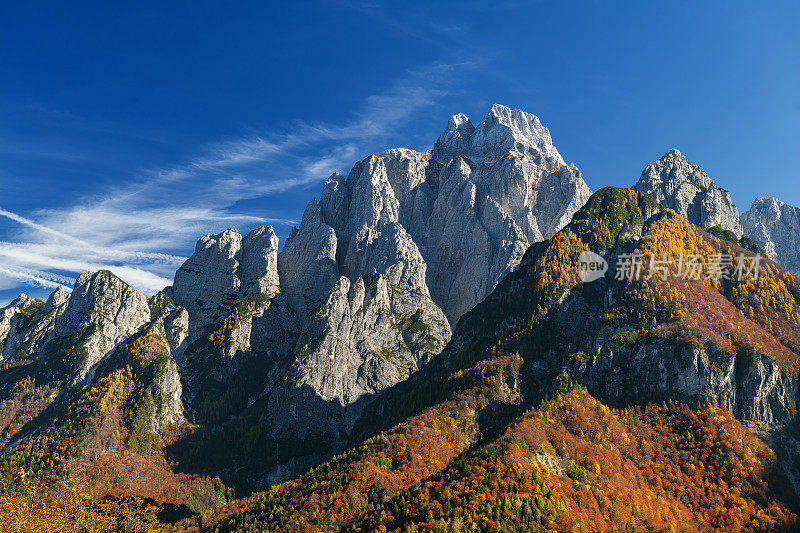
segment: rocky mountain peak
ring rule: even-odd
[[[23,309],[32,304],[36,299],[31,297],[26,294],[22,293],[13,300],[10,303],[5,309],[16,308]]]
[[[564,160],[553,145],[549,130],[543,126],[539,118],[530,113],[498,104],[493,104],[476,128],[465,114],[459,114],[452,116],[433,148],[434,157],[445,162],[449,159],[460,156],[472,159],[487,157],[501,157],[512,152],[542,157],[556,164],[565,165]]]
[[[518,109],[512,109],[495,103],[490,109],[476,128],[471,140],[471,147],[474,152],[481,153],[502,155],[512,150],[522,153],[532,151],[538,151],[556,158],[563,165],[563,160],[554,149],[549,131],[536,116]]]
[[[550,237],[564,225],[591,194],[576,168],[566,166],[552,143],[549,132],[535,115],[496,104],[492,106],[476,128],[465,114],[452,115],[430,153],[396,148],[357,162],[346,178],[336,172],[324,184],[321,200],[309,202],[299,227],[292,231],[279,261],[280,282],[296,306],[309,296],[316,302],[326,294],[316,278],[324,278],[327,287],[342,274],[352,281],[365,273],[386,271],[393,259],[402,257],[425,268],[412,275],[406,266],[402,270],[412,279],[426,279],[418,288],[431,295],[452,323],[484,297],[508,271],[513,270],[529,244]],[[317,264],[325,275],[296,272],[298,264]]]
[[[146,342],[160,346],[157,368],[141,367],[143,379],[165,398],[167,408],[147,424],[155,433],[166,423],[182,419],[181,397],[199,423],[213,424],[258,408],[258,425],[294,464],[279,466],[280,456],[269,459],[279,479],[308,460],[296,443],[327,439],[333,448],[346,437],[373,395],[411,376],[440,353],[451,337],[451,325],[490,293],[504,276],[516,269],[527,247],[558,232],[591,195],[577,168],[565,165],[546,129],[534,115],[495,104],[476,128],[464,114],[452,116],[430,152],[395,148],[356,162],[348,174],[333,173],[323,186],[319,201],[312,199],[281,250],[272,227],[259,227],[244,235],[233,229],[200,237],[193,253],[175,273],[173,285],[149,301],[112,274],[104,271],[79,276],[72,293],[59,288],[35,313],[14,313],[14,335],[5,348],[12,353],[38,354],[36,363],[57,387],[98,382],[113,365],[125,363],[127,351]]]
[[[91,381],[95,367],[120,343],[138,331],[151,320],[150,308],[145,296],[107,270],[96,271],[83,274],[77,278],[74,288],[60,317],[55,323],[52,333],[48,337],[44,350],[53,361],[66,361],[67,367],[55,362],[59,372],[64,372],[73,385]],[[61,296],[53,296],[53,302],[57,301]]]
[[[68,301],[70,296],[71,291],[63,286],[59,286],[54,292],[49,295],[45,308],[48,309],[55,309],[63,307]]]
[[[77,278],[74,288],[69,297],[66,311],[72,314],[99,313],[113,319],[127,310],[123,308],[125,300],[132,299],[141,302],[143,297],[146,305],[146,298],[139,292],[131,288],[128,284],[108,270],[102,270],[95,272],[88,272],[81,275]],[[60,298],[54,294],[53,299]]]
[[[3,355],[5,351],[4,349],[7,342],[7,337],[14,328],[16,324],[27,309],[39,301],[25,294],[21,294],[0,310],[0,363],[8,356]]]
[[[319,201],[310,200],[297,227],[293,228],[279,255],[271,228],[261,229],[251,239],[230,231],[201,238],[194,255],[180,268],[168,293],[189,315],[189,347],[180,356],[190,375],[187,397],[192,398],[210,367],[215,380],[236,374],[239,364],[265,364],[268,368],[253,395],[263,395],[268,408],[270,433],[305,438],[317,430],[329,435],[346,434],[369,396],[404,379],[440,352],[451,336],[451,325],[486,296],[507,273],[515,269],[530,243],[552,236],[591,195],[576,168],[567,166],[553,146],[549,133],[536,116],[496,104],[476,128],[464,114],[453,115],[429,153],[397,148],[363,158],[345,175],[335,172],[325,181]],[[254,292],[271,295],[253,306],[241,300]],[[193,343],[207,330],[220,346]],[[260,272],[258,285],[246,280]],[[259,266],[248,271],[248,261]]]
[[[278,291],[279,283],[277,272],[277,253],[279,241],[271,226],[261,226],[254,229],[243,238],[240,255],[240,270],[239,275],[241,286],[245,288],[247,292],[246,296],[257,294],[273,295]]]
[[[657,161],[648,165],[643,171],[638,181],[632,188],[652,195],[664,206],[674,210],[691,222],[705,229],[718,226],[723,230],[729,230],[739,239],[743,234],[738,212],[728,191],[720,187],[697,165],[691,162],[677,149],[672,149]]]
[[[301,225],[304,223],[309,223],[314,221],[319,220],[320,214],[320,210],[315,196],[307,204],[303,212],[301,219]]]
[[[776,198],[758,197],[753,201],[749,210],[741,215],[741,221],[746,235],[753,239],[767,252],[768,256],[796,275],[800,276],[800,209],[785,203]]]
[[[779,217],[784,207],[792,207],[775,197],[757,197],[751,204],[751,209],[757,208],[764,211],[764,214],[768,214],[775,218]]]
[[[469,148],[471,136],[475,130],[475,127],[467,116],[462,113],[450,117],[444,131],[439,137],[436,142],[433,149],[434,153],[441,154],[451,154],[464,152]]]
[[[166,292],[178,306],[185,307],[191,318],[191,331],[196,334],[219,318],[222,308],[232,300],[259,294],[275,295],[279,289],[277,262],[278,239],[271,226],[255,228],[243,238],[237,230],[229,229],[217,234],[206,235],[199,239],[194,253],[176,272],[173,285]],[[310,211],[317,208],[313,200],[314,206],[309,205],[304,216],[314,216]]]

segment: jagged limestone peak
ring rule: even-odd
[[[657,161],[646,166],[637,182],[632,189],[653,195],[664,206],[674,210],[691,222],[705,229],[717,226],[724,230],[731,231],[739,239],[743,234],[738,211],[728,191],[720,187],[697,165],[691,162],[677,149],[672,149]]]
[[[62,308],[68,302],[71,291],[63,286],[59,286],[50,294],[46,303],[46,309],[53,309]]]
[[[478,125],[474,126],[466,115],[460,114],[452,116],[434,146],[433,151],[434,156],[443,162],[456,157],[466,157],[472,159],[487,157],[501,157],[512,152],[536,156],[548,159],[557,164],[564,165],[564,160],[553,145],[549,130],[543,126],[539,118],[531,113],[494,103]]]
[[[502,155],[513,150],[522,153],[528,152],[532,150],[541,152],[556,159],[559,163],[564,164],[563,160],[553,146],[551,137],[548,129],[544,127],[537,116],[518,109],[514,109],[498,104],[494,104],[477,127],[471,138],[471,149],[475,152]]]
[[[752,203],[750,209],[741,215],[741,220],[745,234],[757,242],[767,252],[768,256],[796,275],[800,276],[800,208],[791,206],[774,197],[758,197]]]
[[[146,297],[109,271],[101,270],[83,274],[77,278],[74,288],[62,313],[44,347],[58,372],[64,372],[71,384],[81,384],[91,381],[95,367],[120,343],[139,330],[151,320],[150,308]],[[65,362],[57,365],[58,360]],[[64,350],[68,353],[64,359]]]
[[[449,119],[444,131],[439,137],[436,142],[433,149],[434,153],[439,154],[456,154],[466,152],[470,145],[470,140],[472,135],[475,130],[475,127],[467,116],[462,113],[453,116]]]
[[[7,338],[10,332],[12,333],[19,320],[31,307],[43,303],[40,301],[25,294],[21,294],[0,310],[0,362],[7,358]]]
[[[195,252],[176,272],[174,282],[167,292],[176,305],[186,308],[190,317],[190,332],[197,334],[224,314],[224,306],[234,300],[258,294],[273,295],[279,291],[277,264],[278,239],[271,226],[255,228],[244,237],[235,229],[229,229],[221,233],[206,235],[199,240],[195,248]]]

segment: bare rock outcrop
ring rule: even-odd
[[[94,368],[123,341],[141,329],[152,318],[146,297],[110,272],[102,270],[79,276],[63,312],[56,322],[43,347],[49,367],[53,373],[62,373],[71,384],[76,385],[91,382]]]
[[[794,274],[800,277],[800,208],[791,206],[775,198],[758,197],[753,201],[750,210],[740,215],[745,234],[757,242],[767,253],[769,257]]]
[[[728,191],[720,187],[697,165],[688,161],[677,149],[672,149],[659,160],[647,166],[643,171],[638,181],[632,188],[638,191],[650,194],[665,207],[672,209],[692,223],[705,229],[718,226],[723,230],[731,231],[737,238],[741,238],[743,234],[738,211]]]

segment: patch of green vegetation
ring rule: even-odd
[[[729,230],[724,229],[719,225],[715,225],[705,230],[712,235],[722,240],[724,240],[734,244],[739,244],[739,240],[733,232]]]
[[[754,253],[767,257],[766,251],[754,240],[747,236],[743,236],[740,240],[732,231],[723,229],[719,224],[709,228],[706,231],[712,235],[720,239],[742,247]]]
[[[421,310],[417,310],[413,315],[401,315],[397,326],[402,332],[404,340],[410,350],[413,352],[423,351],[430,354],[436,354],[443,348],[442,339],[436,336],[434,332],[439,331],[445,328],[445,324],[441,323],[435,319],[435,324],[430,324],[425,321]]]
[[[162,316],[169,307],[177,307],[172,299],[162,291],[161,291],[148,299],[148,304],[150,308],[152,317],[154,318]]]
[[[628,331],[619,333],[612,338],[613,342],[628,346],[636,344],[638,342],[640,334],[638,331]]]
[[[69,337],[50,342],[44,347],[42,359],[44,372],[53,376],[58,380],[68,381],[87,360],[89,355],[85,345],[89,338],[95,334],[97,326],[94,322],[78,329],[74,334]]]
[[[566,475],[570,478],[581,483],[586,483],[589,481],[590,477],[587,469],[577,464],[567,456],[559,458],[559,465]]]
[[[636,228],[644,224],[647,219],[654,214],[666,211],[651,195],[643,193],[615,187],[605,187],[592,195],[588,201],[574,216],[570,226],[581,239],[593,248],[600,248],[609,249],[614,247],[620,239],[636,233]]]
[[[430,331],[430,326],[423,320],[421,311],[417,311],[417,312],[406,320],[404,316],[403,325],[403,329],[408,332],[414,334],[420,333],[424,333]]]
[[[163,382],[163,377],[168,368],[170,357],[166,347],[159,357],[151,363],[145,373],[143,381],[148,384],[141,393],[139,397],[133,400],[129,408],[130,418],[130,432],[128,440],[129,447],[134,451],[142,455],[151,453],[158,436],[152,429],[157,416],[163,411],[163,407],[169,400],[165,393],[156,384]]]
[[[46,303],[42,301],[37,299],[34,302],[22,310],[22,314],[29,318],[31,318],[38,313],[44,308],[45,304]]]
[[[268,304],[271,300],[271,296],[259,293],[246,298],[229,302],[225,307],[229,310],[228,315],[229,319],[225,325],[230,329],[234,329],[244,321],[252,317],[255,312]]]
[[[133,415],[130,421],[130,433],[128,439],[128,445],[133,451],[142,455],[149,455],[156,440],[156,436],[151,430],[151,423],[155,416],[156,409],[152,388],[148,387],[144,392],[141,399],[133,409]]]
[[[398,345],[394,347],[386,347],[388,346],[381,347],[377,350],[376,355],[380,358],[386,360],[394,360],[399,359],[405,347],[406,346]]]
[[[230,490],[225,487],[221,480],[217,477],[210,486],[202,486],[193,490],[188,497],[186,502],[186,506],[193,514],[202,514],[217,508],[227,503],[231,496]]]
[[[743,236],[739,241],[739,245],[744,248],[753,252],[759,254],[764,257],[767,257],[767,253],[762,246],[758,244],[755,240],[747,236]]]
[[[2,365],[2,369],[8,369],[16,367],[23,366],[30,364],[34,362],[34,358],[23,349],[19,349],[5,360]],[[0,345],[0,352],[1,354],[4,346]]]

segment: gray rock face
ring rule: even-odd
[[[198,241],[194,253],[176,272],[174,283],[167,293],[177,305],[185,308],[190,316],[190,331],[194,336],[224,315],[225,306],[234,300],[257,294],[275,294],[278,290],[277,259],[278,240],[271,227],[257,227],[243,238],[234,228],[215,235],[206,235]]]
[[[147,298],[108,271],[82,274],[77,280],[64,310],[47,339],[44,350],[52,352],[50,357],[61,358],[68,343],[72,345],[68,350],[68,360],[62,370],[68,373],[73,385],[92,381],[94,367],[120,343],[141,329],[151,318]]]
[[[621,334],[631,333],[629,327],[613,327],[603,323],[602,318],[608,310],[601,302],[614,302],[613,289],[608,288],[604,296],[587,300],[579,290],[569,291],[563,298],[556,312],[559,333],[566,350],[585,354],[584,361],[567,363],[572,367],[572,379],[586,386],[592,394],[611,402],[659,402],[670,398],[692,405],[708,397],[729,410],[735,417],[754,429],[789,426],[795,421],[798,390],[798,375],[783,370],[768,356],[739,357],[711,352],[704,347],[660,339],[642,337],[632,342],[622,340]],[[533,363],[532,376],[546,376],[540,385],[545,389],[553,386],[546,381],[563,369],[564,359],[554,366],[553,361],[543,359]]]
[[[355,165],[346,178],[336,173],[324,183],[321,201],[309,203],[299,227],[293,230],[277,260],[280,282],[303,328],[298,343],[302,361],[293,370],[297,382],[311,386],[325,401],[336,399],[345,405],[366,394],[397,382],[439,350],[450,337],[450,325],[488,294],[504,275],[515,268],[529,244],[551,236],[570,220],[572,215],[591,194],[576,168],[567,166],[553,145],[548,131],[534,115],[495,104],[476,128],[465,115],[454,115],[430,153],[397,148],[365,159]],[[377,360],[375,354],[394,354],[390,362]],[[425,342],[413,338],[421,327],[425,330]]]
[[[147,301],[150,307],[152,320],[160,322],[159,330],[163,337],[168,350],[173,357],[179,358],[188,345],[189,327],[189,315],[185,308],[176,306],[172,300],[166,295],[164,291],[161,291]]]
[[[451,324],[488,294],[505,274],[515,269],[530,243],[548,238],[566,224],[591,194],[575,167],[567,166],[553,145],[548,131],[534,115],[495,105],[476,128],[465,115],[454,115],[430,152],[393,149],[357,162],[346,177],[336,173],[325,182],[319,202],[312,200],[278,256],[276,239],[262,237],[249,245],[233,230],[200,239],[194,255],[181,267],[168,294],[189,312],[189,350],[185,351],[184,396],[192,403],[207,378],[225,382],[247,361],[260,360],[265,365],[263,390],[255,393],[266,406],[263,421],[274,437],[304,439],[320,434],[335,441],[348,433],[368,397],[408,377],[442,350],[451,336]],[[246,302],[252,294],[267,295],[242,313],[230,313],[230,301]],[[213,329],[212,342],[194,343]],[[258,230],[259,234],[273,236],[270,228]],[[247,271],[245,263],[259,265]]]
[[[160,401],[156,404],[150,429],[155,433],[159,433],[165,428],[173,424],[185,421],[182,400],[182,386],[178,367],[174,359],[170,357],[164,361],[157,371],[154,378],[154,385],[160,396]]]
[[[465,115],[454,115],[430,152],[396,149],[358,161],[346,177],[335,173],[325,182],[319,202],[313,199],[278,255],[278,240],[271,227],[260,227],[243,236],[233,229],[200,238],[193,255],[177,270],[173,285],[149,301],[107,271],[80,277],[70,298],[58,291],[43,308],[40,330],[32,329],[19,301],[0,317],[0,338],[42,354],[51,375],[68,375],[72,386],[92,381],[95,371],[105,372],[115,347],[138,332],[156,333],[168,353],[153,375],[139,376],[155,403],[150,428],[153,432],[183,418],[183,399],[190,417],[212,416],[223,411],[227,420],[258,402],[260,421],[277,443],[311,441],[322,435],[330,449],[343,441],[372,395],[408,377],[444,349],[459,318],[492,291],[505,274],[514,270],[530,244],[554,235],[588,199],[590,192],[575,166],[568,166],[553,145],[548,131],[534,115],[495,104],[476,127]],[[303,466],[304,451],[280,450],[286,465]],[[13,326],[12,321],[24,314],[26,326]]]
[[[38,357],[44,342],[53,329],[57,319],[63,312],[66,307],[70,293],[66,288],[60,285],[49,297],[45,304],[35,299],[31,299],[24,295],[13,302],[0,318],[17,305],[22,297],[26,298],[25,303],[20,306],[11,321],[5,340],[4,347],[0,352],[0,362],[18,356],[28,359]],[[3,320],[0,320],[0,333],[3,327]]]
[[[147,424],[150,431],[157,434],[172,424],[181,423],[185,421],[183,402],[182,398],[183,390],[178,364],[176,362],[177,353],[184,347],[179,339],[185,339],[185,330],[182,326],[184,318],[189,317],[184,308],[169,306],[164,312],[160,320],[154,320],[150,327],[149,334],[155,337],[164,346],[166,355],[160,358],[153,363],[145,394],[146,401],[152,402],[152,408],[148,410],[149,418]]]
[[[0,316],[0,329],[5,322],[5,317],[10,314],[9,327],[5,335],[1,361],[16,356],[28,361],[40,361],[45,364],[49,374],[65,376],[72,385],[84,384],[92,380],[94,368],[123,341],[143,327],[150,319],[150,311],[145,297],[108,271],[83,274],[77,279],[72,293],[61,286],[51,294],[46,303],[23,296],[14,301]]]
[[[769,257],[794,274],[800,277],[800,208],[793,207],[775,198],[768,198],[760,197],[753,201],[750,210],[742,214],[741,219],[745,234],[754,240],[765,249]]]
[[[42,303],[22,293],[8,305],[0,310],[0,348],[0,362],[4,361],[8,356],[7,351],[9,344],[16,345],[18,342],[15,338],[19,329],[26,321],[27,316],[26,311],[29,311],[37,302]],[[15,349],[8,349],[9,352]]]
[[[23,312],[27,308],[34,304],[35,300],[25,294],[21,294],[16,298],[7,306],[1,309],[0,310],[0,339],[4,339],[10,330],[11,328],[11,321],[16,315]]]
[[[335,231],[322,220],[322,216],[316,201],[312,200],[307,206],[299,229],[293,230],[278,257],[278,271],[280,275],[281,288],[286,294],[292,308],[297,315],[303,317],[310,310],[321,304],[339,277],[336,261],[337,239]]]
[[[346,179],[336,173],[326,182],[319,206],[319,218],[334,231],[338,242],[315,247],[330,265],[335,245],[344,274],[352,280],[362,271],[383,224],[398,224],[408,234],[426,265],[425,283],[432,298],[444,311],[451,325],[489,293],[504,275],[515,268],[529,245],[550,237],[565,225],[589,197],[590,192],[576,168],[567,166],[553,145],[548,131],[534,115],[495,104],[476,128],[464,114],[453,115],[430,153],[403,149],[390,150],[356,164]],[[294,238],[319,220],[305,218]],[[281,281],[293,274],[281,270]]]
[[[753,427],[789,424],[796,416],[794,405],[798,390],[797,378],[783,373],[771,359],[762,356],[757,361],[729,358],[721,363],[702,347],[691,348],[663,342],[648,342],[631,348],[609,344],[598,346],[585,375],[587,386],[609,398],[636,398],[646,400],[669,398],[693,404],[707,395],[728,409],[735,417]]]
[[[569,222],[572,216],[588,199],[591,193],[576,167],[567,166],[552,143],[549,132],[534,115],[495,104],[476,128],[462,114],[452,117],[444,133],[439,137],[430,156],[436,168],[429,172],[437,178],[429,180],[433,193],[430,212],[419,208],[411,216],[428,220],[426,227],[410,231],[419,243],[428,265],[429,287],[434,298],[443,308],[452,324],[487,295],[508,272],[515,269],[530,244],[549,238]]]
[[[652,195],[664,206],[674,210],[689,221],[705,229],[717,226],[734,233],[737,238],[742,238],[743,232],[737,208],[733,203],[729,192],[721,188],[698,166],[688,161],[677,149],[673,149],[656,162],[646,166],[638,181],[632,188]]]

